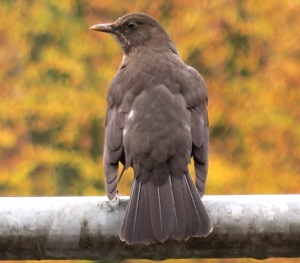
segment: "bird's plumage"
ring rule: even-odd
[[[104,155],[104,167],[106,178],[106,188],[109,199],[113,199],[117,194],[117,176],[119,161],[126,167],[132,166],[134,170],[134,177],[131,196],[120,232],[120,238],[130,244],[163,242],[170,238],[177,240],[187,239],[192,236],[207,236],[212,230],[212,224],[200,198],[204,192],[208,167],[208,149],[209,145],[207,107],[207,94],[204,81],[200,74],[193,68],[184,64],[168,34],[153,18],[144,14],[135,13],[123,16],[113,24],[96,25],[93,29],[113,34],[117,40],[125,55],[121,65],[109,88],[107,102],[108,100]],[[194,158],[196,177],[196,188],[191,179],[188,168],[191,157]]]

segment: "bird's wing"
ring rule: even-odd
[[[125,163],[124,149],[123,144],[123,131],[125,120],[125,113],[118,111],[117,105],[115,105],[108,93],[108,108],[106,116],[106,124],[105,122],[106,130],[105,134],[104,155],[103,159],[104,163],[104,169],[106,180],[106,189],[107,195],[110,200],[116,196],[117,192],[117,188],[118,180],[117,176],[118,172],[119,162]]]
[[[193,146],[192,153],[194,160],[194,164],[196,176],[196,186],[199,193],[202,198],[205,188],[208,169],[208,159],[209,143],[208,120],[207,111],[199,113],[194,108],[192,111],[192,134]],[[201,137],[201,140],[198,138]]]
[[[199,193],[202,198],[205,188],[208,169],[208,162],[209,140],[207,105],[207,94],[204,80],[198,72],[192,67],[188,67],[190,75],[188,86],[185,97],[186,98],[187,106],[191,111],[191,127],[193,147],[192,150],[192,155],[194,159],[194,163],[196,176],[196,186]]]

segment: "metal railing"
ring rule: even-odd
[[[148,245],[127,245],[119,240],[118,235],[119,227],[124,215],[128,197],[123,197],[118,201],[109,202],[106,197],[0,197],[0,260],[53,259],[115,259],[142,258],[153,259],[184,258],[256,258],[261,259],[273,257],[300,257],[300,195],[229,195],[227,196],[204,196],[203,201],[214,223],[214,230],[207,238],[192,238],[185,242],[168,241],[164,244]]]

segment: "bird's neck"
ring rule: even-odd
[[[122,62],[123,62],[128,58],[136,57],[149,56],[149,54],[166,54],[170,52],[174,54],[179,55],[175,45],[174,44],[171,40],[170,41],[166,41],[164,44],[156,42],[149,42],[142,46],[132,47],[129,52],[123,52],[123,58]]]

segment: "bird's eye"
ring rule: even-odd
[[[131,30],[135,30],[137,26],[137,24],[133,22],[129,22],[125,25],[127,29]]]

